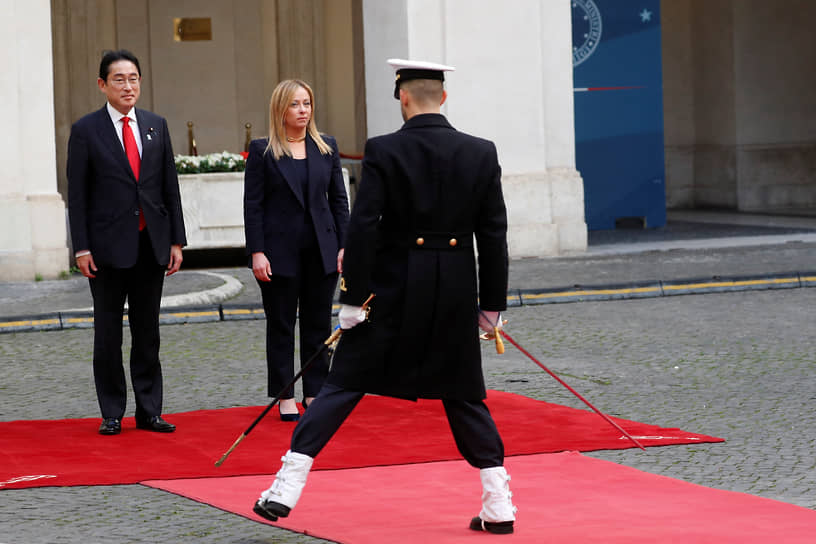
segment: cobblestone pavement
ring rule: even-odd
[[[554,258],[519,259],[511,261],[509,283],[510,289],[538,289],[571,287],[576,285],[589,286],[602,286],[651,281],[663,281],[721,277],[785,274],[795,272],[816,274],[816,242],[791,241],[786,243],[745,247],[724,247],[657,249],[635,253],[596,253]],[[35,282],[0,282],[0,317],[44,314],[50,312],[92,307],[92,301],[87,279],[79,275],[73,275],[67,279]],[[164,295],[169,296],[212,289],[224,283],[207,272],[231,276],[240,281],[244,288],[223,303],[260,306],[260,291],[250,269],[240,266],[201,270],[183,270],[165,279]]]
[[[816,352],[812,337],[815,324],[816,288],[737,292],[618,301],[586,302],[519,307],[506,311],[509,334],[600,409],[614,416],[723,437],[726,443],[595,452],[588,455],[702,485],[753,494],[816,509],[816,421],[814,417]],[[0,543],[126,543],[185,542],[250,544],[320,542],[312,538],[271,527],[164,492],[138,485],[0,490]],[[264,320],[162,326],[162,355],[165,378],[165,413],[267,403],[264,388]],[[87,329],[0,334],[0,359],[4,373],[0,381],[0,420],[98,417],[90,366],[92,331]],[[488,387],[578,408],[584,405],[510,345],[501,357],[487,344],[483,346],[485,373]],[[270,452],[269,459],[259,460],[275,472],[280,452]],[[43,437],[43,447],[62,447]],[[524,523],[524,508],[521,504],[518,523]],[[464,525],[474,512],[462,512]]]
[[[669,210],[667,225],[658,229],[589,231],[589,250],[579,255],[513,260],[510,269],[509,289],[534,289],[563,288],[577,285],[594,287],[628,283],[758,275],[790,274],[796,272],[816,275],[816,215],[808,217],[773,216],[701,210]],[[172,296],[214,289],[222,283],[212,272],[237,278],[244,287],[221,302],[242,305],[260,305],[259,289],[240,251],[218,252],[185,251],[185,262],[181,271],[165,279],[164,296]],[[75,273],[62,280],[18,282],[0,282],[0,317],[29,316],[89,307],[92,303],[87,280]]]

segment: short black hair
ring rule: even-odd
[[[396,71],[395,81],[394,98],[399,100],[399,90],[402,83],[408,81],[419,79],[434,80],[438,80],[444,82],[444,71],[440,70],[408,68],[403,68]]]
[[[131,62],[135,65],[140,77],[141,75],[141,71],[138,59],[136,57],[132,52],[124,49],[116,50],[115,51],[111,50],[104,51],[99,70],[99,78],[106,81],[109,74],[110,65],[115,62],[122,60],[126,60]]]

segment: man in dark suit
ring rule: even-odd
[[[71,236],[78,268],[88,278],[94,303],[94,344],[93,365],[96,390],[103,420],[98,433],[106,435],[119,434],[126,404],[127,388],[122,359],[123,313],[126,298],[131,336],[130,374],[136,401],[135,419],[138,428],[158,432],[173,432],[176,428],[161,417],[163,392],[159,350],[160,341],[158,317],[164,276],[178,272],[182,261],[182,248],[186,243],[178,183],[170,137],[165,119],[150,112],[134,108],[140,96],[141,74],[138,59],[129,50],[107,51],[101,61],[97,85],[108,101],[101,109],[83,117],[72,126],[68,147],[68,198]]]
[[[270,520],[287,515],[299,497],[314,459],[366,392],[410,399],[441,398],[458,450],[471,465],[479,469],[483,488],[481,512],[471,520],[470,529],[500,534],[512,533],[515,514],[503,461],[504,449],[498,430],[483,400],[486,396],[478,335],[479,328],[494,333],[501,324],[499,311],[505,310],[508,268],[505,207],[500,182],[501,174],[494,143],[456,131],[439,111],[447,96],[442,83],[446,65],[396,60],[388,61],[397,69],[395,90],[405,122],[400,131],[370,139],[366,144],[360,185],[347,231],[340,299],[340,324],[343,331],[326,384],[294,430],[291,446],[272,486],[261,494],[253,511]],[[375,294],[368,319],[361,306],[371,293]],[[474,252],[474,237],[478,251],[478,274]]]

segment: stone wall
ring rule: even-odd
[[[816,3],[806,0],[781,0],[771,3],[764,0],[664,0],[662,4],[667,201],[667,207],[718,207],[749,211],[806,211],[816,206],[816,73],[810,68],[816,64],[816,33],[812,32],[809,22],[816,19]]]
[[[360,0],[173,0],[53,0],[53,16],[57,167],[60,193],[66,195],[65,163],[70,126],[81,116],[104,105],[104,97],[95,85],[102,50],[123,48],[131,50],[140,59],[143,81],[138,107],[151,110],[167,118],[175,153],[188,154],[188,121],[192,121],[199,154],[243,150],[248,122],[254,139],[268,135],[269,98],[280,79],[296,77],[307,81],[316,92],[316,120],[320,130],[336,137],[341,151],[352,154],[363,151],[365,103],[360,101],[358,76],[362,69],[362,56],[354,53],[363,46],[354,42],[354,29],[359,23]],[[181,42],[173,40],[173,19],[177,17],[211,18],[212,40]]]

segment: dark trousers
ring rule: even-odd
[[[458,450],[469,464],[479,469],[502,466],[504,459],[504,447],[494,421],[483,401],[470,401],[443,399],[443,405]],[[299,420],[293,433],[290,448],[293,452],[301,453],[314,458],[324,447],[363,397],[364,393],[349,391],[331,384],[326,384]]]
[[[331,333],[331,308],[338,277],[337,273],[325,274],[317,243],[301,250],[296,276],[292,277],[272,276],[269,282],[259,282],[266,319],[266,352],[268,372],[268,393],[270,397],[277,396],[294,377],[295,322],[299,321],[301,366],[322,346]],[[328,373],[328,357],[324,352],[302,376],[304,397],[312,397],[317,395]],[[294,389],[290,387],[280,398],[286,399],[294,397]]]
[[[165,268],[156,262],[147,231],[140,233],[139,255],[135,266],[125,269],[101,267],[89,281],[94,304],[94,342],[93,367],[97,396],[103,418],[122,418],[126,409],[127,389],[122,357],[124,303],[128,301],[128,321],[131,333],[130,374],[136,402],[136,418],[142,420],[161,414],[163,391],[162,376],[159,358],[160,341],[158,320]]]

